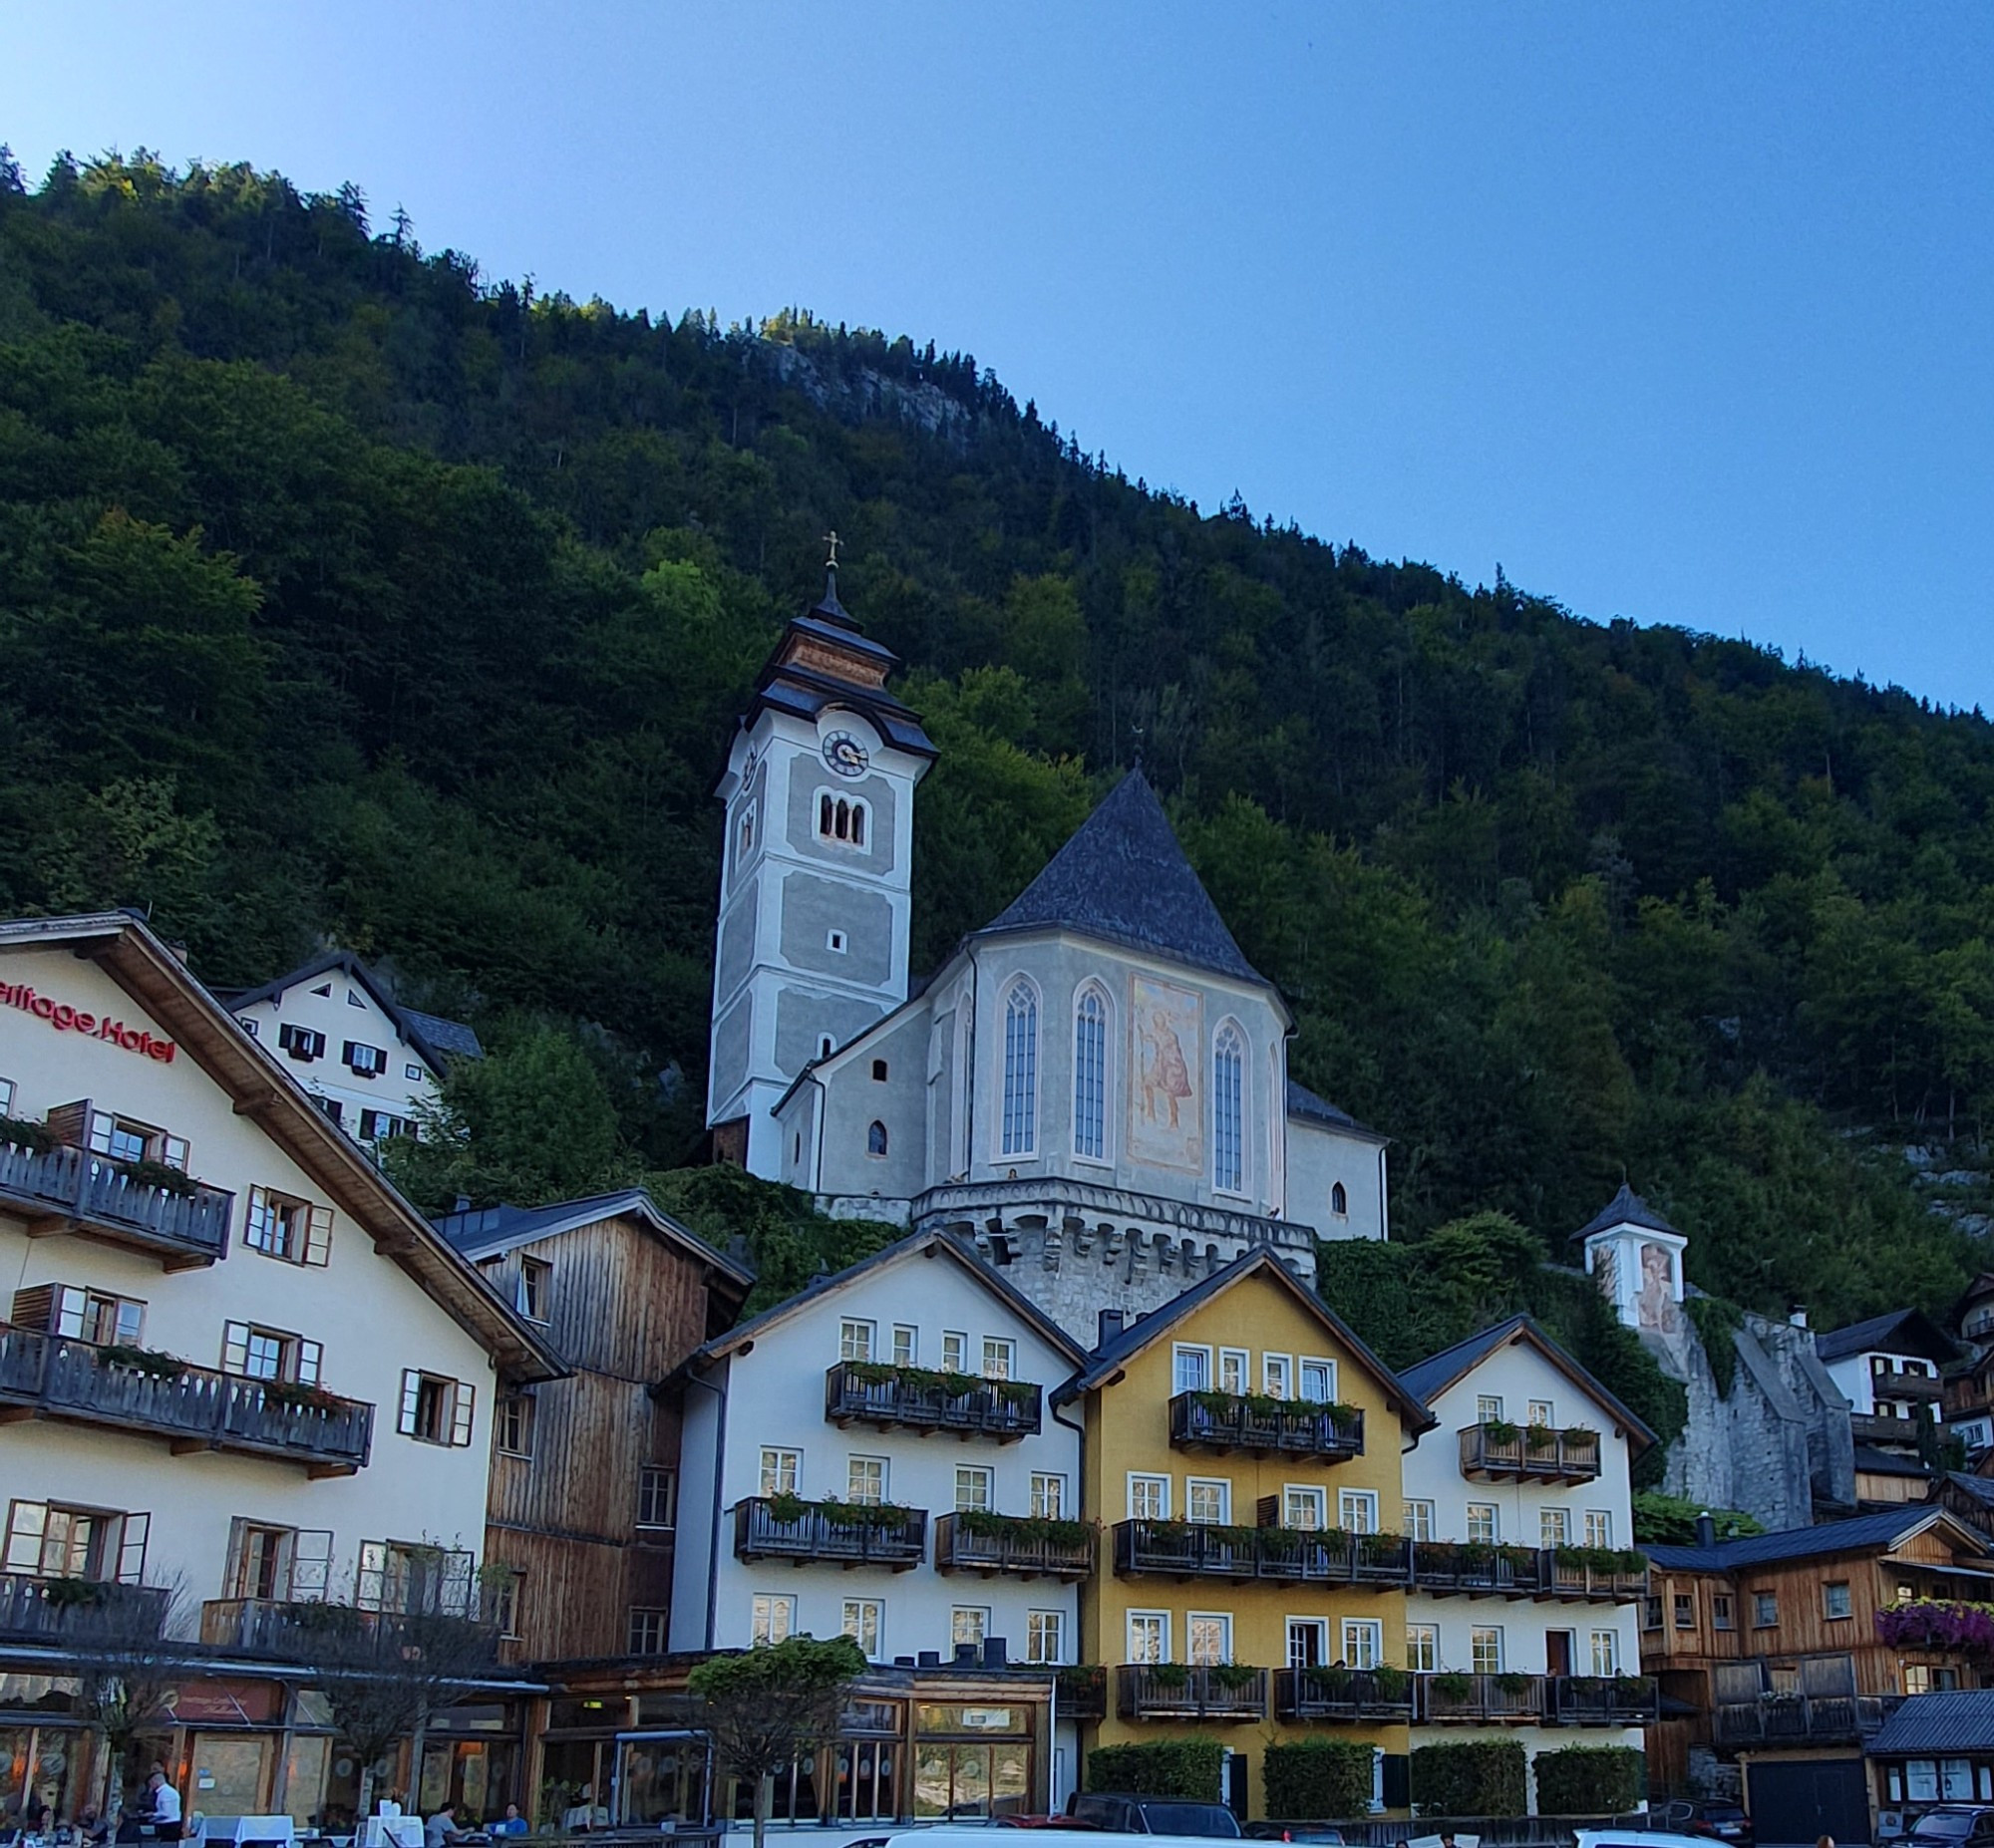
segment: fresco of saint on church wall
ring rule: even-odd
[[[1668,1247],[1653,1243],[1644,1243],[1640,1249],[1640,1281],[1637,1302],[1638,1326],[1662,1333],[1671,1333],[1680,1325],[1680,1316],[1674,1293],[1672,1256]]]
[[[1201,1023],[1202,999],[1195,992],[1137,974],[1130,979],[1134,1081],[1129,1087],[1128,1151],[1137,1161],[1193,1172],[1201,1171],[1204,1098]]]

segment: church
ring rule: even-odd
[[[1313,1279],[1315,1239],[1387,1236],[1386,1137],[1289,1078],[1286,1055],[1294,1021],[1277,988],[1249,964],[1187,860],[1141,767],[1129,772],[1024,891],[923,980],[908,968],[913,803],[937,748],[885,684],[896,661],[838,603],[833,564],[823,600],[787,625],[736,733],[716,793],[728,813],[717,934],[708,1115],[717,1154],[813,1194],[826,1212],[956,1234],[1085,1346],[1100,1338],[1099,1314],[1144,1314],[1249,1251],[1267,1251],[1300,1279]]]

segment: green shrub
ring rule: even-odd
[[[1311,1738],[1300,1742],[1267,1745],[1263,1755],[1266,1816],[1290,1820],[1327,1820],[1368,1815],[1373,1789],[1373,1746],[1358,1740]]]
[[[1523,1745],[1514,1739],[1491,1739],[1419,1746],[1412,1751],[1410,1761],[1410,1792],[1415,1811],[1422,1815],[1465,1816],[1520,1816],[1527,1812],[1527,1761]]]
[[[1086,1787],[1091,1791],[1113,1791],[1210,1801],[1219,1801],[1224,1746],[1215,1739],[1195,1737],[1097,1747],[1087,1756]]]
[[[1645,1757],[1639,1749],[1625,1746],[1572,1746],[1539,1752],[1534,1762],[1537,1790],[1536,1810],[1541,1815],[1574,1816],[1604,1816],[1633,1810],[1644,1794]]]

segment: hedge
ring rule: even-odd
[[[1190,1738],[1097,1747],[1086,1758],[1086,1782],[1088,1790],[1179,1797],[1199,1801],[1218,1801],[1221,1795],[1220,1784],[1225,1747],[1215,1739]]]
[[[1362,1816],[1370,1812],[1373,1789],[1373,1746],[1350,1739],[1312,1738],[1300,1742],[1267,1745],[1263,1755],[1266,1816],[1278,1819],[1331,1819]]]
[[[1537,1786],[1537,1810],[1540,1815],[1594,1816],[1624,1813],[1636,1808],[1644,1794],[1645,1755],[1639,1749],[1625,1746],[1571,1746],[1538,1752],[1534,1762]]]
[[[1513,1739],[1492,1739],[1420,1746],[1412,1750],[1409,1769],[1411,1798],[1416,1812],[1423,1815],[1458,1816],[1521,1816],[1527,1813],[1527,1759],[1522,1743]]]

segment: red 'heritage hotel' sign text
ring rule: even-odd
[[[150,1031],[133,1028],[109,1017],[101,1017],[38,993],[30,984],[0,984],[0,1006],[24,1011],[64,1032],[74,1031],[164,1063],[171,1063],[177,1050],[174,1042],[156,1038]]]

